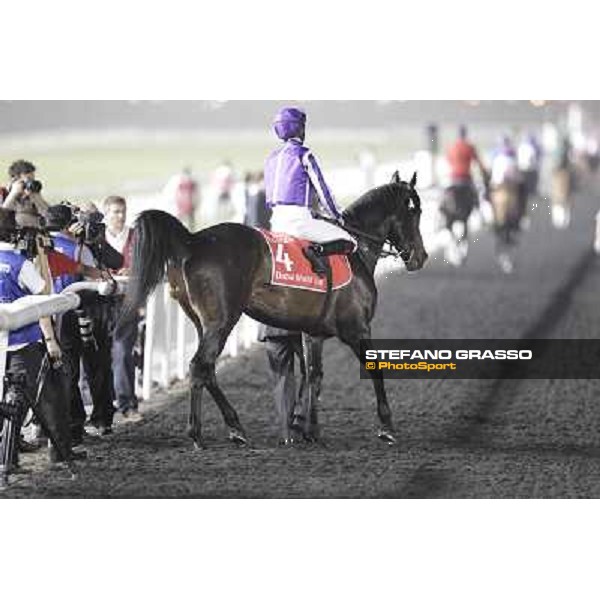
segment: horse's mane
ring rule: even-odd
[[[369,190],[352,203],[344,212],[344,219],[350,221],[364,223],[380,222],[385,217],[395,212],[399,198],[402,192],[399,186],[406,186],[407,184],[403,182],[401,184],[395,183],[389,183]]]

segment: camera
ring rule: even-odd
[[[27,258],[31,260],[37,256],[38,252],[38,241],[43,250],[49,250],[53,248],[53,244],[52,240],[45,230],[31,227],[18,227],[13,234],[12,240],[17,250],[24,254]]]
[[[97,211],[91,212],[85,212],[79,209],[75,213],[75,220],[84,226],[82,237],[84,242],[92,245],[99,242],[105,238],[106,225],[102,223],[104,216],[101,212]]]
[[[42,189],[42,183],[38,180],[26,180],[24,183],[24,190],[29,192],[32,193],[39,193]]]
[[[93,332],[93,322],[84,309],[76,309],[75,312],[78,322],[78,326],[81,340],[84,345],[88,345],[94,347],[97,351],[98,347]]]

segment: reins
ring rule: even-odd
[[[366,239],[376,243],[382,246],[387,243],[387,239],[372,235],[350,225],[342,224],[335,220],[318,214],[314,218],[328,222],[343,229],[349,233],[357,236],[357,237]],[[391,256],[397,258],[401,256],[402,252],[392,248],[388,250],[381,248],[379,255],[381,257],[387,257]]]

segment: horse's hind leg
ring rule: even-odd
[[[207,381],[206,386],[216,403],[223,417],[226,424],[229,428],[229,432],[228,436],[231,441],[242,445],[247,443],[247,438],[239,420],[238,414],[228,400],[218,384],[216,377],[215,364],[213,363],[209,365],[209,375]]]
[[[202,396],[205,385],[205,369],[202,362],[201,353],[202,341],[190,364],[191,391],[190,410],[188,425],[188,434],[194,442],[194,446],[198,449],[204,448],[204,444],[201,431],[201,404]]]
[[[204,327],[201,333],[199,329],[200,340],[198,349],[191,362],[191,405],[188,434],[194,440],[196,447],[203,447],[201,432],[201,404],[203,391],[205,387],[213,397],[225,420],[230,429],[229,438],[239,443],[246,443],[246,438],[235,410],[228,401],[218,385],[216,378],[215,366],[216,360],[222,349],[232,326],[221,328],[209,326]]]

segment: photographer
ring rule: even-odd
[[[138,402],[135,392],[135,374],[134,347],[138,332],[139,318],[134,318],[127,322],[121,324],[114,330],[113,351],[114,377],[114,386],[118,408],[128,421],[138,421],[142,418],[138,411]],[[128,274],[131,263],[131,259],[133,240],[133,230],[126,225],[126,200],[119,196],[109,196],[104,202],[107,225],[107,241],[115,250],[122,254],[124,259],[123,268],[118,271],[119,274]],[[115,299],[113,311],[116,321],[121,311],[123,299]]]
[[[40,228],[40,216],[45,217],[48,206],[41,193],[42,187],[41,182],[35,179],[36,167],[30,162],[20,159],[10,165],[8,173],[10,178],[10,182],[1,207],[16,211],[16,225],[22,227]]]
[[[22,423],[28,408],[38,400],[35,411],[47,433],[60,447],[50,447],[50,461],[56,462],[66,458],[81,458],[71,451],[71,440],[68,426],[69,418],[69,408],[65,398],[60,395],[53,395],[51,387],[45,384],[44,357],[47,355],[51,363],[58,364],[61,358],[61,350],[56,340],[50,318],[45,317],[34,323],[10,332],[6,371],[9,376],[24,375],[23,390],[26,396],[24,404],[19,406],[18,424]],[[15,241],[17,230],[14,211],[0,208],[0,303],[11,303],[27,295],[44,293],[45,282],[30,260],[24,257],[16,248]]]
[[[69,383],[71,406],[71,428],[74,442],[80,443],[83,438],[86,415],[79,387],[79,364],[81,360],[90,389],[93,406],[90,421],[102,436],[112,432],[113,408],[110,325],[111,315],[111,300],[92,291],[80,292],[82,303],[79,309],[66,313],[59,318],[58,325],[59,336],[70,372]],[[103,268],[105,263],[116,266],[122,266],[122,256],[108,248],[105,239],[105,227],[102,222],[103,216],[92,204],[80,208],[63,204],[49,208],[47,219],[49,228],[54,230],[52,237],[56,251],[81,264],[88,269]],[[53,273],[54,289],[58,292],[81,278],[75,275]]]
[[[63,361],[66,366],[67,387],[70,405],[71,421],[70,421],[73,446],[82,443],[84,434],[84,426],[86,419],[85,409],[79,387],[80,367],[80,360],[84,358],[84,367],[90,363],[85,360],[84,344],[90,340],[83,340],[80,334],[80,321],[86,323],[85,309],[79,308],[56,316],[56,327],[59,340],[63,353]],[[78,222],[70,205],[63,204],[49,207],[46,218],[47,228],[52,231],[51,235],[55,251],[61,253],[72,260],[89,268],[95,268],[94,258],[89,248],[84,245],[83,241],[75,236],[70,229],[73,225],[77,226]],[[71,284],[81,280],[82,276],[78,274],[68,273],[58,274],[50,267],[53,280],[54,293],[60,293]]]

